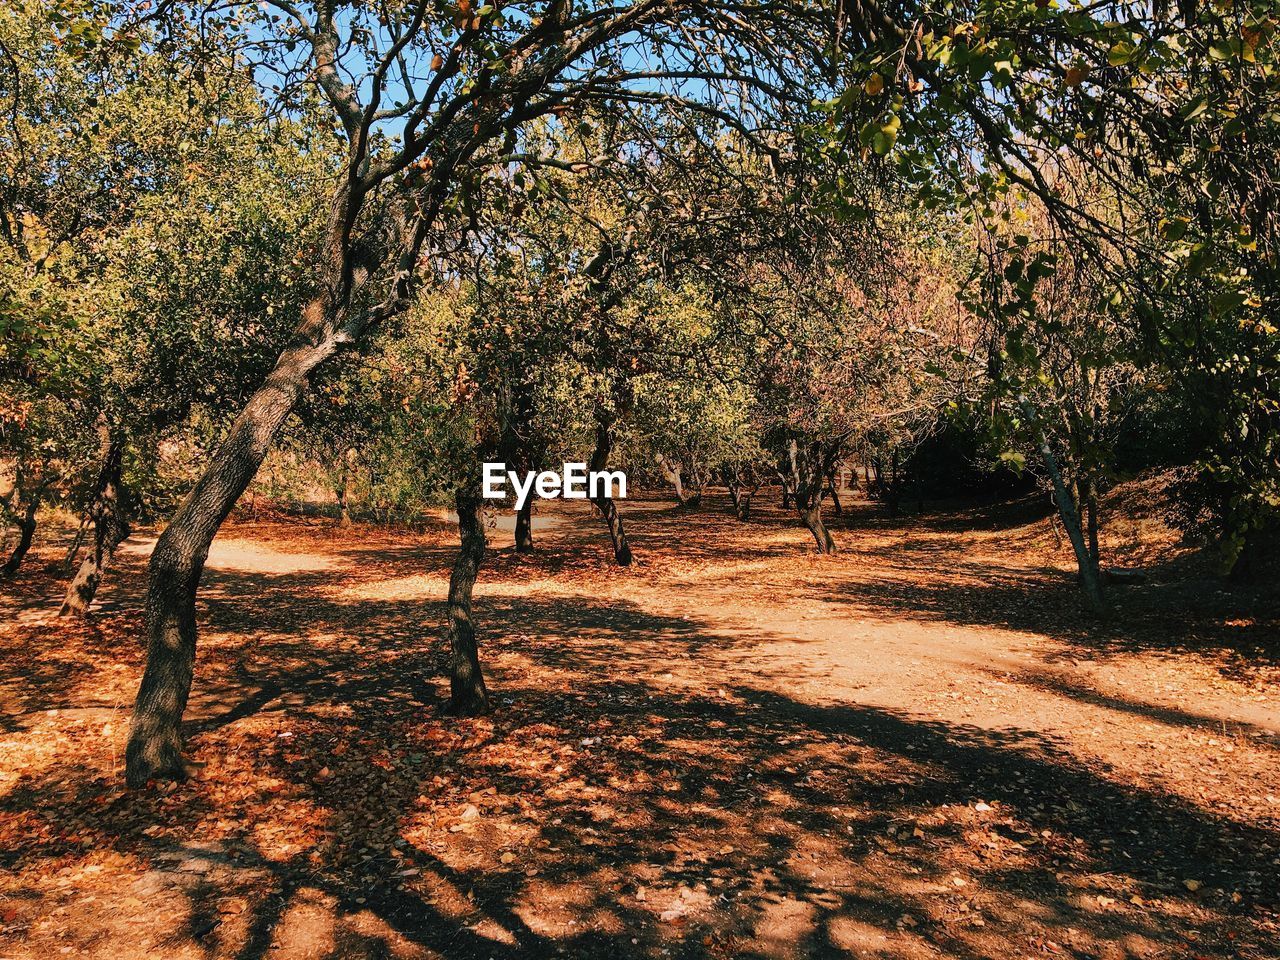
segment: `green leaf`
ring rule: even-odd
[[[1184,217],[1176,217],[1169,220],[1163,221],[1161,225],[1161,234],[1164,240],[1172,242],[1176,242],[1182,239],[1186,234],[1189,224],[1188,218]]]
[[[1026,456],[1020,452],[1013,450],[1005,450],[1000,453],[999,460],[1013,468],[1016,472],[1021,473],[1026,464]]]
[[[1222,316],[1229,314],[1245,303],[1248,299],[1248,295],[1239,291],[1233,290],[1219,294],[1212,302],[1212,310],[1215,315]]]
[[[1122,66],[1128,64],[1136,57],[1138,50],[1136,46],[1130,41],[1120,41],[1113,46],[1109,52],[1108,57],[1108,61],[1111,66]]]

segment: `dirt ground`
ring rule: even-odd
[[[442,718],[443,602],[456,535],[443,519],[424,533],[336,527],[326,520],[233,520],[213,547],[200,598],[201,641],[187,733],[198,776],[173,789],[124,792],[120,756],[141,665],[141,609],[148,535],[128,541],[88,626],[57,621],[58,544],[43,548],[21,580],[0,588],[0,958],[528,957],[1209,958],[1280,956],[1280,627],[1274,595],[1227,589],[1176,564],[1157,566],[1149,583],[1115,589],[1117,612],[1101,624],[1082,614],[1064,551],[1027,506],[888,520],[877,505],[855,504],[833,524],[844,552],[820,559],[792,518],[766,503],[743,525],[714,497],[696,514],[654,500],[626,503],[638,565],[613,568],[600,523],[581,505],[544,508],[532,558],[513,555],[509,523],[496,526],[477,592],[476,618],[497,711],[474,721]]]

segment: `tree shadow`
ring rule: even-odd
[[[1075,757],[1050,735],[1015,726],[987,729],[863,705],[806,703],[788,675],[736,683],[697,667],[713,655],[738,656],[784,635],[587,595],[479,595],[477,612],[499,709],[492,717],[454,721],[439,716],[441,596],[453,545],[444,539],[391,547],[341,541],[330,545],[340,571],[257,572],[212,566],[206,579],[199,672],[187,728],[194,757],[209,766],[172,792],[122,793],[108,735],[68,728],[65,745],[0,790],[0,907],[17,912],[0,943],[54,944],[41,919],[65,910],[80,921],[57,942],[105,956],[327,957],[813,957],[972,958],[1266,955],[1275,951],[1277,824],[1215,813]],[[863,577],[840,591],[828,563],[816,568],[812,596],[879,614],[1009,626],[1039,614],[1004,610],[1007,603],[1044,603],[1038,572],[1009,573],[1006,583],[909,585]],[[135,560],[117,576],[118,606],[100,619],[100,641],[85,633],[24,633],[30,643],[60,647],[60,659],[33,671],[27,700],[81,706],[102,663],[123,658],[136,668],[136,641],[142,575]],[[572,556],[582,531],[569,530],[529,567],[505,554],[490,570],[501,585],[532,571],[600,573]],[[733,539],[716,524],[701,559],[757,558],[748,540]],[[345,590],[417,575],[428,584],[406,599]],[[659,509],[637,521],[658,544],[692,521]],[[1157,717],[1135,702],[1095,704],[1192,726],[1190,710]],[[994,591],[993,608],[972,608],[980,591]],[[955,569],[953,577],[981,581],[979,570]]]
[[[1122,712],[1149,719],[1168,726],[1189,728],[1217,732],[1248,735],[1257,738],[1259,747],[1266,749],[1280,749],[1280,741],[1273,745],[1267,741],[1272,737],[1280,737],[1280,717],[1274,717],[1275,722],[1267,726],[1236,719],[1226,720],[1219,716],[1183,708],[1158,705],[1111,693],[1103,693],[1079,683],[1060,673],[1032,669],[1013,674],[998,674],[1011,682],[1112,711]]]
[[[1034,730],[970,728],[858,705],[814,706],[774,690],[739,685],[713,695],[663,684],[668,660],[761,640],[721,634],[697,619],[579,601],[491,600],[486,616],[503,710],[492,718],[446,722],[411,688],[423,669],[402,624],[420,624],[431,604],[390,602],[364,609],[358,634],[340,642],[286,636],[258,609],[259,634],[235,655],[256,665],[231,671],[215,649],[203,699],[228,709],[191,725],[193,752],[215,766],[171,794],[113,795],[104,770],[58,764],[0,798],[0,810],[26,818],[32,838],[14,848],[4,862],[35,904],[51,896],[34,878],[91,848],[150,866],[153,897],[176,908],[159,947],[198,943],[206,955],[261,959],[315,946],[328,956],[581,957],[836,957],[861,952],[888,957],[1007,957],[1050,941],[1088,957],[1123,949],[1225,955],[1268,947],[1255,921],[1275,891],[1264,886],[1277,848],[1276,830],[1211,814],[1169,794],[1125,784],[1084,766]],[[347,622],[346,604],[318,602],[311,586],[276,584],[268,601],[261,576],[222,574],[222,585],[247,605],[300,606],[320,633]],[[219,904],[237,896],[248,904],[242,915],[224,915]]]

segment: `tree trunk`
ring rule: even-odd
[[[1089,553],[1095,572],[1099,569],[1100,562],[1099,530],[1097,497],[1097,487],[1095,482],[1090,480],[1085,489],[1085,499],[1086,519]]]
[[[1226,573],[1230,582],[1240,584],[1248,584],[1258,579],[1260,573],[1263,569],[1264,550],[1260,539],[1255,533],[1245,535],[1244,541]]]
[[[17,573],[32,543],[37,524],[37,514],[43,494],[43,487],[39,487],[32,494],[21,517],[18,521],[19,537],[8,559],[0,569],[0,579],[12,577]]]
[[[1080,580],[1087,604],[1094,613],[1101,614],[1105,612],[1105,603],[1096,566],[1092,561],[1083,535],[1080,517],[1073,499],[1060,471],[1047,437],[1032,405],[1025,397],[1020,397],[1019,402],[1024,414],[1035,430],[1040,442],[1040,449],[1048,470],[1060,515],[1076,556]]]
[[[831,554],[837,552],[837,546],[821,517],[821,505],[825,480],[832,461],[838,456],[838,448],[823,450],[815,441],[802,449],[797,440],[793,439],[787,443],[785,458],[779,466],[785,482],[792,490],[792,499],[803,524],[813,534],[819,554]]]
[[[725,478],[735,514],[739,520],[744,521],[749,520],[752,492],[745,490],[739,478],[726,470]]]
[[[531,553],[534,549],[534,543],[532,535],[531,518],[533,506],[533,497],[529,496],[524,504],[516,513],[515,534],[515,553]]]
[[[807,507],[798,507],[798,511],[802,520],[814,537],[819,554],[832,554],[837,552],[837,545],[823,521],[821,515],[820,500]]]
[[[683,504],[685,498],[683,487],[681,468],[679,464],[671,465],[660,453],[657,457],[657,462],[664,477],[673,485],[678,501]]]
[[[658,465],[665,478],[673,485],[680,507],[695,509],[700,506],[701,496],[701,490],[687,491],[684,486],[684,469],[683,464],[677,461],[672,461],[660,454],[656,457]]]
[[[533,374],[522,368],[507,392],[501,395],[498,410],[501,423],[500,453],[508,468],[513,470],[532,471],[540,463],[544,452],[536,442],[537,433],[534,426],[535,408]],[[514,550],[518,554],[532,553],[534,549],[532,530],[533,497],[531,494],[515,512]]]
[[[448,597],[448,634],[450,646],[449,664],[451,696],[445,711],[457,716],[476,716],[489,711],[489,700],[480,663],[472,614],[472,593],[484,555],[486,544],[479,492],[469,485],[458,490],[455,498],[461,544],[451,575]]]
[[[347,465],[344,461],[335,493],[339,514],[338,525],[342,528],[349,528],[352,524],[352,519],[350,514],[348,497],[349,481],[349,470]]]
[[[103,572],[120,544],[127,539],[131,532],[127,520],[128,510],[122,476],[123,444],[117,437],[109,441],[88,513],[94,524],[94,537],[92,546],[68,588],[58,615],[85,617],[96,595]]]
[[[63,561],[62,565],[67,573],[71,572],[83,543],[89,523],[89,518],[87,514],[82,517],[75,536]]]
[[[180,723],[189,695],[196,649],[195,597],[209,548],[220,527],[259,468],[275,436],[291,412],[316,367],[336,351],[337,342],[327,296],[323,294],[308,306],[305,321],[293,345],[286,349],[264,382],[248,401],[206,469],[158,541],[151,557],[145,610],[148,639],[147,662],[135,704],[126,752],[126,779],[130,787],[141,787],[150,779],[182,779],[187,773],[181,750]]]
[[[625,534],[622,517],[613,498],[602,492],[591,500],[600,512],[608,528],[616,563],[621,566],[629,566],[633,560],[633,555]],[[612,445],[612,425],[606,420],[597,418],[597,439],[589,469],[594,472],[604,471],[607,467]],[[605,488],[601,485],[601,492]]]
[[[836,478],[834,469],[827,474],[827,485],[829,494],[832,500],[834,512],[838,515],[843,515],[843,509],[839,498]]]
[[[892,452],[889,478],[885,487],[884,495],[890,518],[899,518],[901,511],[901,478],[899,468],[899,457],[896,447]]]

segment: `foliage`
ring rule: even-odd
[[[52,5],[31,1],[0,16],[0,36],[14,63],[13,120],[0,136],[4,167],[1,194],[0,375],[6,386],[0,424],[10,456],[40,456],[64,496],[73,498],[96,471],[97,423],[131,439],[140,454],[129,461],[142,505],[162,510],[172,502],[157,483],[157,444],[166,437],[207,445],[216,439],[220,423],[266,370],[301,309],[289,292],[303,289],[315,233],[314,189],[332,175],[325,148],[302,119],[270,123],[258,93],[231,53],[206,50],[200,74],[178,71],[158,50],[119,46],[91,51],[68,39]]]

